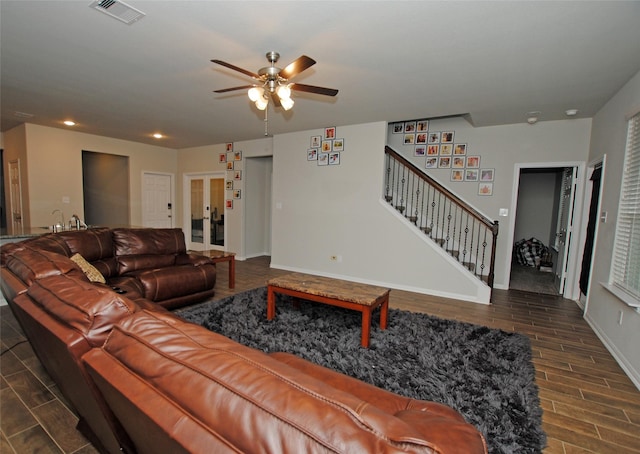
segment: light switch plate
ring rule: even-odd
[[[499,216],[508,216],[508,209],[506,208],[500,208],[499,211]]]

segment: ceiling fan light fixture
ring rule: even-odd
[[[281,104],[284,110],[286,111],[290,110],[293,106],[294,105],[294,101],[290,98],[284,98],[286,99],[281,99]]]
[[[291,94],[291,90],[288,84],[286,85],[279,85],[276,90],[276,92],[281,101],[284,101],[290,99]]]
[[[264,97],[264,88],[260,87],[252,87],[248,92],[248,96],[251,101],[256,102],[260,99]]]
[[[263,96],[260,96],[255,102],[256,107],[261,111],[266,109],[268,104],[268,99]]]

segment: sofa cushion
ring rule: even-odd
[[[66,244],[57,233],[51,233],[26,240],[22,243],[27,247],[34,249],[38,249],[60,254],[69,257],[71,252]]]
[[[105,287],[99,287],[89,282],[65,275],[59,275],[41,279],[33,283],[26,292],[33,301],[56,319],[80,332],[87,340],[92,347],[99,347],[104,343],[114,324],[138,311],[139,307],[129,299],[118,294]]]
[[[82,270],[85,274],[88,279],[92,282],[106,283],[104,276],[92,265],[83,258],[80,254],[76,253],[69,258],[78,265]]]
[[[186,253],[186,246],[182,230],[178,228],[171,229],[167,228],[162,229],[142,228],[118,228],[112,230],[113,241],[116,256],[141,255],[173,255]]]
[[[84,230],[64,231],[56,234],[58,238],[62,239],[70,250],[71,254],[79,254],[90,262],[107,258],[113,257],[114,252],[111,232],[109,228],[103,227]]]
[[[22,249],[15,250],[12,255],[7,258],[6,267],[30,287],[36,280],[55,275],[67,274],[87,280],[80,267],[66,256],[40,249],[33,249],[29,246]]]

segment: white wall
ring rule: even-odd
[[[243,178],[244,183],[242,197],[244,207],[245,243],[244,256],[248,258],[265,255],[271,255],[271,189],[273,166],[273,158],[269,157],[247,157],[244,164],[245,171]]]
[[[495,178],[492,196],[478,196],[478,184],[471,182],[450,182],[451,169],[428,169],[427,173],[490,219],[498,220],[500,224],[496,254],[495,288],[507,289],[509,284],[510,258],[513,240],[513,215],[511,209],[517,197],[513,190],[518,174],[515,169],[518,164],[524,167],[539,167],[541,163],[557,163],[561,166],[568,162],[586,162],[588,154],[591,128],[591,119],[581,119],[547,122],[541,121],[534,125],[524,123],[487,127],[475,128],[461,118],[430,121],[429,131],[455,131],[454,142],[468,144],[467,155],[481,155],[481,168],[495,168]],[[389,134],[388,142],[390,146],[420,167],[425,168],[425,158],[413,157],[413,146],[403,146],[402,134]],[[510,210],[508,216],[504,217],[499,216],[499,208],[506,208]]]
[[[323,130],[313,130],[274,136],[272,243],[272,267],[281,268],[378,284],[396,288],[472,301],[480,301],[485,297],[475,277],[461,273],[460,268],[442,259],[440,249],[426,241],[423,234],[412,234],[407,221],[382,200],[386,122],[337,127],[337,137],[345,139],[345,149],[341,154],[341,164],[336,166],[318,166],[315,161],[308,161],[306,152],[312,135],[321,135]],[[330,260],[332,255],[339,256],[337,261]]]
[[[628,306],[604,288],[601,283],[608,283],[612,260],[612,255],[625,152],[628,115],[640,111],[640,71],[597,113],[593,120],[593,127],[589,160],[594,161],[606,155],[601,202],[601,210],[608,213],[607,223],[598,222],[591,279],[587,297],[585,317],[601,339],[634,381],[640,389],[640,319],[640,314]],[[618,323],[622,313],[622,324]]]

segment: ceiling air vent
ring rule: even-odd
[[[92,2],[89,6],[127,24],[132,24],[146,15],[142,12],[121,1],[113,0],[97,0]]]

